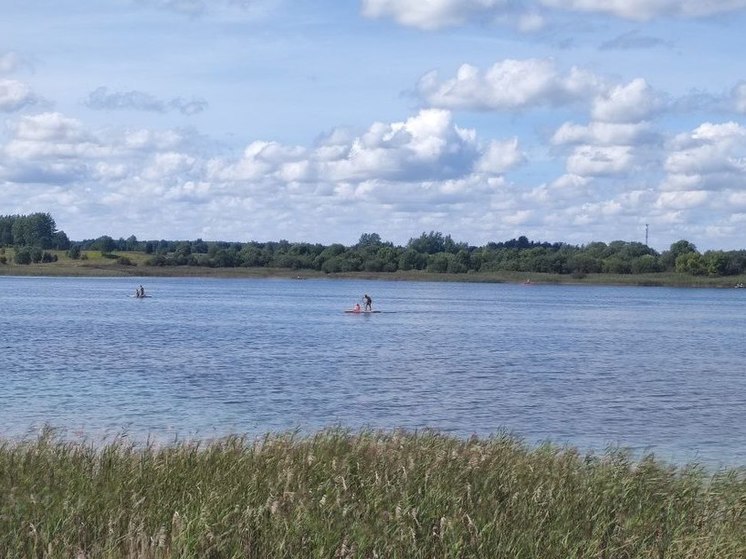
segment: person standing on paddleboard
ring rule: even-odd
[[[368,311],[372,311],[372,300],[370,296],[366,294],[365,294],[363,298],[364,300],[364,310]]]

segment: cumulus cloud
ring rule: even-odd
[[[67,117],[60,113],[50,112],[21,117],[9,127],[10,137],[4,145],[0,145],[0,158],[6,162],[3,172],[4,179],[18,182],[83,183],[93,177],[115,181],[134,176],[146,175],[150,178],[175,174],[196,163],[188,156],[179,157],[177,150],[189,144],[179,132],[142,130],[128,131],[95,131],[87,129],[79,120]]]
[[[8,79],[0,79],[0,111],[5,112],[17,111],[21,109],[37,102],[38,101],[28,85],[20,81]]]
[[[193,15],[202,13],[206,8],[205,0],[139,0],[140,3],[163,9],[170,10],[181,13]]]
[[[462,64],[452,78],[442,78],[437,71],[430,71],[420,78],[416,86],[417,94],[425,105],[449,110],[504,111],[526,110],[543,107],[588,108],[592,120],[598,123],[617,124],[634,124],[654,120],[665,113],[717,112],[723,113],[746,114],[746,82],[739,82],[727,93],[714,93],[698,90],[674,97],[653,88],[646,79],[638,77],[623,83],[578,67],[563,72],[552,59],[508,59],[497,62],[485,70],[469,64]],[[598,124],[590,134],[610,133],[613,127],[607,126],[604,130]],[[623,127],[619,126],[616,131],[622,133]]]
[[[6,170],[20,182],[30,181],[52,181],[51,177],[57,177],[59,181],[64,177],[65,182],[73,180],[76,174],[86,174],[86,160],[90,158],[110,156],[110,150],[85,131],[79,121],[64,116],[58,113],[43,113],[41,114],[22,117],[11,129],[13,136],[2,148],[0,152],[9,164]],[[37,170],[29,176],[28,168]]]
[[[355,229],[363,205],[375,205],[383,224],[399,223],[402,228],[423,228],[425,221],[440,213],[445,221],[453,211],[478,213],[506,188],[505,174],[525,161],[517,139],[480,140],[475,131],[456,126],[449,110],[426,109],[400,122],[374,123],[360,134],[337,129],[308,147],[259,140],[249,143],[239,157],[209,157],[176,130],[93,130],[60,113],[45,113],[21,117],[9,130],[11,138],[0,148],[0,179],[15,184],[32,183],[47,184],[49,189],[64,186],[71,200],[69,205],[88,215],[127,212],[155,228],[172,227],[171,236],[179,235],[185,224],[172,222],[171,217],[142,215],[178,203],[182,216],[194,215],[189,226],[193,231],[195,223],[220,222],[226,231],[248,211],[257,230],[278,237],[283,226],[312,235],[319,220],[333,224],[349,220],[345,227]],[[218,235],[222,231],[201,229],[192,236]],[[152,207],[152,199],[166,203]]]
[[[507,141],[499,141],[495,140],[491,141],[481,157],[475,163],[474,170],[480,173],[491,175],[499,175],[521,164],[526,160],[525,155],[520,151],[517,137]]]
[[[362,0],[362,12],[364,16],[371,18],[379,18],[388,17],[392,18],[400,24],[425,29],[435,29],[462,24],[471,18],[504,11],[509,5],[508,0],[442,0],[434,1],[410,0]]]
[[[746,0],[710,0],[706,1],[698,0],[539,0],[542,4],[555,9],[578,12],[601,13],[625,19],[643,21],[655,18],[672,17],[694,18],[711,16],[717,14],[743,10],[746,6]]]
[[[633,21],[645,21],[657,18],[697,18],[738,11],[746,9],[746,0],[534,0],[519,4],[506,0],[439,0],[435,1],[413,0],[362,0],[362,14],[370,18],[390,18],[402,25],[428,30],[460,25],[473,21],[498,20],[519,13],[518,21],[526,21],[527,17],[534,18],[534,24],[528,25],[524,30],[536,30],[536,23],[544,19],[539,13],[548,9],[563,12],[596,13]]]
[[[469,64],[461,65],[454,78],[441,80],[435,71],[429,72],[418,81],[417,90],[422,99],[431,106],[452,109],[505,111],[543,106],[559,106],[575,104],[589,104],[592,118],[597,121],[611,123],[635,123],[653,118],[670,105],[662,93],[656,92],[642,77],[623,84],[614,84],[609,80],[574,66],[567,72],[561,72],[551,59],[534,59],[516,60],[508,59],[496,63],[484,72]]]
[[[645,121],[636,123],[624,123],[592,122],[587,125],[580,125],[572,123],[565,123],[556,131],[551,139],[551,143],[555,145],[584,144],[607,145],[626,145],[647,143],[655,140],[657,136],[650,123]]]
[[[664,190],[673,191],[693,191],[720,190],[740,188],[746,178],[746,128],[735,122],[719,123],[704,123],[689,133],[679,134],[672,140],[665,163],[665,169],[668,174],[663,185]]]
[[[78,120],[66,117],[59,113],[42,113],[36,115],[26,116],[20,119],[13,128],[15,139],[23,141],[52,141],[56,142],[63,141],[77,141],[83,136],[81,123]]]
[[[240,160],[232,163],[211,162],[212,174],[223,180],[254,180],[269,176],[295,181],[319,181],[361,183],[369,180],[404,182],[447,180],[477,172],[488,175],[498,175],[519,164],[524,160],[516,141],[480,143],[473,130],[462,129],[452,123],[451,112],[440,109],[426,109],[403,122],[375,123],[364,133],[354,137],[336,133],[313,149],[285,146],[272,142],[255,142],[248,146]]]
[[[658,208],[669,210],[690,210],[701,206],[705,204],[710,196],[708,192],[702,191],[678,191],[674,192],[664,192],[660,193],[655,204]]]
[[[238,12],[254,16],[261,14],[270,8],[278,0],[134,0],[138,4],[193,17],[201,16],[208,13],[213,12],[227,11]]]
[[[434,71],[427,74],[420,79],[417,89],[422,98],[432,106],[452,109],[497,110],[515,109],[541,105],[557,105],[589,98],[602,89],[602,80],[591,73],[575,68],[563,74],[559,71],[551,59],[508,60],[498,62],[484,72],[468,64],[461,65],[454,78],[442,81]]]
[[[664,106],[664,101],[647,83],[644,79],[638,78],[627,84],[615,86],[600,95],[594,100],[591,113],[594,119],[601,121],[622,123],[637,122],[649,119]]]
[[[185,115],[191,115],[199,113],[205,110],[208,103],[202,99],[185,100],[181,98],[175,98],[168,100],[159,99],[152,95],[141,91],[111,92],[107,88],[102,86],[91,92],[85,102],[86,106],[95,110],[132,110],[164,113],[174,109]]]
[[[734,87],[731,93],[732,105],[737,112],[742,114],[746,114],[746,82],[741,82]]]
[[[619,145],[611,146],[603,146],[583,145],[575,148],[567,161],[567,173],[583,176],[609,176],[629,173],[633,169],[636,162],[634,151],[632,147]]]

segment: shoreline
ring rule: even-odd
[[[23,265],[9,264],[0,265],[0,277],[165,277],[243,279],[261,278],[308,279],[347,279],[370,280],[445,282],[478,283],[508,283],[534,285],[596,285],[619,286],[705,288],[734,288],[737,284],[746,282],[746,276],[705,277],[669,272],[642,274],[589,274],[582,276],[559,274],[524,272],[500,272],[438,273],[421,271],[324,273],[320,271],[303,269],[298,270],[275,268],[217,268],[186,266],[125,266],[108,261],[100,262],[52,263]]]

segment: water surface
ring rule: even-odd
[[[533,444],[546,439],[600,452],[609,445],[626,446],[679,463],[693,461],[719,465],[746,465],[746,294],[743,290],[364,281],[348,280],[116,278],[5,278],[0,278],[0,368],[2,375],[0,422],[5,436],[28,436],[47,423],[75,436],[96,438],[125,433],[132,437],[164,439],[219,436],[237,432],[251,435],[297,428],[307,432],[326,426],[418,429],[428,427],[460,436],[512,431]],[[381,315],[353,315],[342,313],[368,292]],[[140,301],[129,296],[141,282],[152,297]]]

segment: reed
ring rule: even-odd
[[[464,440],[433,432],[352,432],[335,428],[304,436],[294,433],[268,435],[258,439],[234,436],[206,443],[187,442],[161,446],[116,441],[103,446],[62,440],[49,431],[32,440],[0,443],[0,558],[16,558],[329,557],[433,558],[442,557],[533,558],[656,558],[746,558],[746,477],[741,470],[710,472],[697,466],[673,467],[649,457],[634,460],[626,451],[610,450],[602,455],[584,455],[573,449],[546,445],[531,447],[507,434]]]

